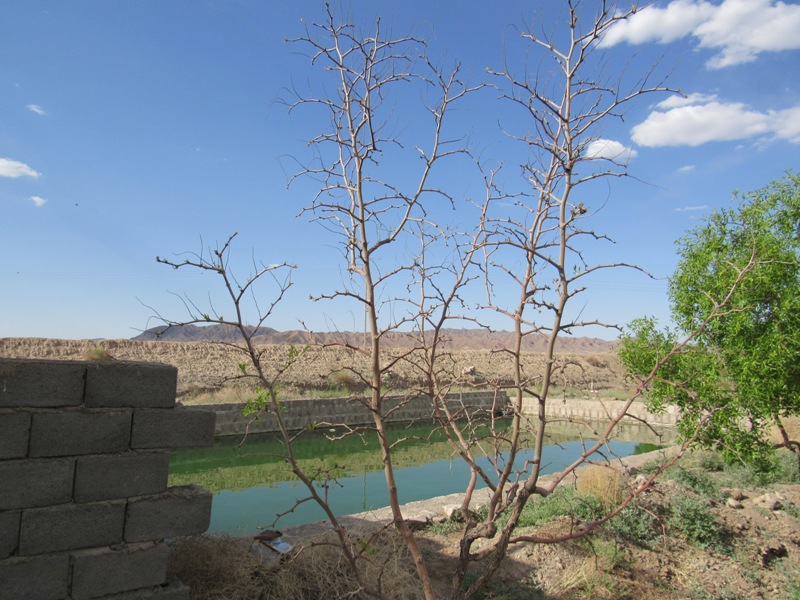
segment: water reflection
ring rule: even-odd
[[[258,527],[271,525],[277,514],[288,510],[307,494],[307,490],[294,476],[284,458],[285,448],[274,433],[250,437],[240,448],[240,438],[218,440],[212,448],[185,450],[172,454],[170,468],[170,485],[200,484],[214,493],[210,532],[226,532],[233,535],[253,533]],[[295,456],[305,472],[329,472],[337,478],[326,485],[330,504],[336,514],[344,515],[382,507],[388,504],[382,463],[373,434],[333,441],[327,432],[305,432],[294,446]],[[443,434],[427,425],[416,424],[412,426],[395,426],[390,431],[393,440],[405,439],[396,449],[394,460],[401,502],[409,502],[462,491],[469,474],[467,466],[453,451]],[[544,456],[544,473],[557,472],[572,462],[596,436],[598,424],[585,424],[578,431],[574,424],[553,424],[548,427],[549,445]],[[626,428],[602,452],[611,458],[633,454],[641,442],[664,444],[669,442],[669,431],[660,438],[646,428]],[[285,527],[324,519],[324,514],[313,502],[305,502],[280,520],[278,526]],[[320,477],[320,490],[325,490],[324,478]],[[487,467],[490,459],[482,457],[481,463]]]

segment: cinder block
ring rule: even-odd
[[[27,456],[31,417],[30,413],[15,411],[0,410],[0,459],[23,458]]]
[[[69,502],[72,496],[74,469],[74,459],[62,459],[39,460],[33,459],[0,461],[0,510],[45,506]]]
[[[216,414],[210,411],[190,410],[178,408],[173,410],[157,409],[138,409],[134,410],[131,449],[164,448],[179,448],[209,446],[213,443]]]
[[[0,560],[9,556],[17,549],[19,540],[19,530],[21,511],[6,511],[0,512]]]
[[[189,588],[176,578],[172,577],[165,585],[156,587],[149,587],[133,591],[107,596],[102,600],[191,600],[191,593]]]
[[[73,565],[71,597],[75,600],[84,600],[101,596],[133,591],[142,588],[162,585],[166,582],[168,551],[166,544],[143,543],[129,546],[116,550],[106,548],[72,552]]]
[[[106,455],[98,455],[78,457],[76,465],[75,482],[73,497],[76,502],[89,502],[163,493],[167,489],[169,469],[169,453],[165,451],[146,451]]]
[[[165,494],[129,499],[125,527],[125,542],[134,542],[163,539],[182,536],[200,534],[206,531],[210,522],[212,494],[198,485],[171,487]]]
[[[0,363],[0,407],[6,408],[29,407],[55,407],[80,405],[83,401],[86,371],[86,363],[77,361],[56,361],[1,358]]]
[[[25,556],[76,549],[110,545],[122,542],[126,503],[125,499],[91,504],[67,504],[43,508],[24,510],[21,519],[19,539],[19,555]]]
[[[69,572],[70,564],[68,555],[47,555],[29,558],[12,558],[0,561],[0,595],[3,599],[48,600],[61,600],[69,596]]]
[[[88,364],[85,398],[86,406],[92,408],[106,407],[171,408],[175,405],[177,382],[177,368],[169,365],[139,362],[106,362]]]
[[[129,449],[132,409],[78,410],[38,413],[33,415],[31,427],[29,456],[38,457],[61,456],[120,452]]]

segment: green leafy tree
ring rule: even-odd
[[[670,284],[670,297],[675,331],[659,331],[653,319],[634,320],[620,350],[622,360],[632,375],[642,378],[658,365],[648,396],[654,408],[661,408],[668,403],[676,404],[682,411],[680,426],[684,434],[696,435],[703,444],[720,448],[729,458],[743,460],[764,468],[770,465],[769,432],[777,425],[784,441],[776,445],[791,448],[800,457],[800,444],[790,439],[783,426],[784,417],[800,415],[800,176],[791,173],[759,190],[737,196],[739,207],[715,211],[704,224],[679,241],[679,264]],[[694,335],[693,343],[671,353],[680,336]]]

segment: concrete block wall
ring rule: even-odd
[[[211,494],[198,486],[168,487],[169,449],[211,445],[214,435],[215,413],[207,411],[187,411],[174,406],[178,370],[168,365],[111,361],[93,362],[0,359],[0,600],[46,600],[112,598],[119,600],[189,600],[189,590],[178,581],[168,579],[166,539],[205,532],[210,520]]]

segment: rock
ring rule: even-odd
[[[731,497],[732,498],[728,498],[726,502],[726,506],[727,506],[734,509],[741,509],[743,508],[743,504],[738,500]]]
[[[733,488],[730,492],[730,498],[737,501],[740,501],[746,498],[746,497],[742,490],[738,488]]]
[[[784,498],[776,493],[769,492],[753,500],[753,505],[770,511],[774,511],[782,508],[781,500]]]

